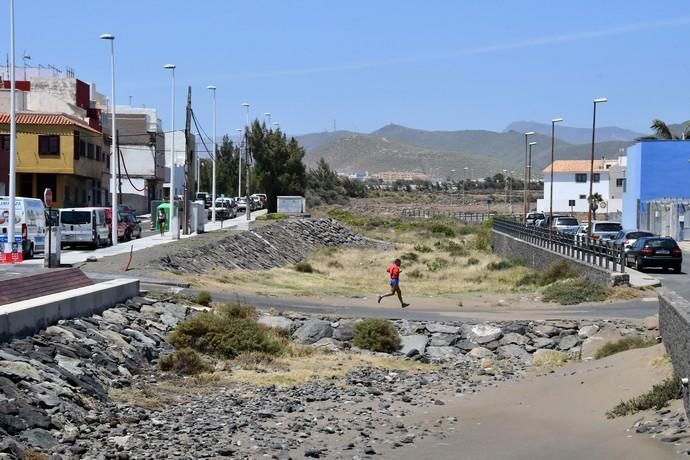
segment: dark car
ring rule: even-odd
[[[127,241],[131,240],[133,238],[141,238],[142,230],[139,219],[132,213],[120,213],[120,217],[121,221],[125,223],[126,226],[124,239]]]
[[[635,270],[641,271],[645,268],[650,267],[657,267],[667,269],[673,269],[675,273],[680,273],[682,268],[682,251],[674,239],[669,237],[641,237],[631,246],[626,254],[626,264],[634,266]]]
[[[656,236],[651,232],[647,231],[638,229],[626,229],[619,231],[616,235],[611,241],[614,246],[621,246],[625,252],[628,252],[629,248],[634,244],[637,239],[644,237],[651,237]]]

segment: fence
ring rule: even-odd
[[[442,210],[431,208],[406,208],[402,210],[402,217],[431,218],[439,216],[451,218],[469,224],[481,223],[486,222],[488,219],[496,217],[496,213],[471,213],[452,211]]]
[[[493,225],[494,230],[501,232],[564,256],[573,258],[584,263],[600,267],[613,272],[625,273],[625,253],[622,247],[603,241],[583,236],[577,236],[573,234],[560,232],[546,228],[525,225],[514,220],[494,216]]]
[[[666,236],[670,236],[677,240],[686,240],[690,239],[690,229],[685,227],[685,221],[690,222],[690,200],[684,199],[661,199],[638,203],[638,216],[639,214],[638,228],[643,228],[658,235]]]

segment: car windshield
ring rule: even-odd
[[[649,236],[653,236],[653,234],[649,232],[631,232],[627,234],[627,238],[630,239],[636,239]]]
[[[621,230],[622,228],[621,224],[617,223],[596,223],[594,229],[595,232],[617,232]]]
[[[575,226],[579,225],[577,219],[573,218],[565,217],[567,218],[557,218],[556,221],[556,225],[571,226]]]
[[[71,225],[76,225],[87,224],[91,222],[91,212],[87,211],[65,211],[60,214],[61,223]]]
[[[645,246],[648,246],[652,248],[671,249],[677,246],[674,240],[668,239],[650,239],[645,242]]]

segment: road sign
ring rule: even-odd
[[[51,207],[53,203],[53,197],[52,190],[49,188],[45,188],[44,193],[44,203],[46,207]]]

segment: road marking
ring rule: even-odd
[[[646,302],[653,302],[659,300],[655,297],[648,297],[646,298],[642,298],[641,301]]]

